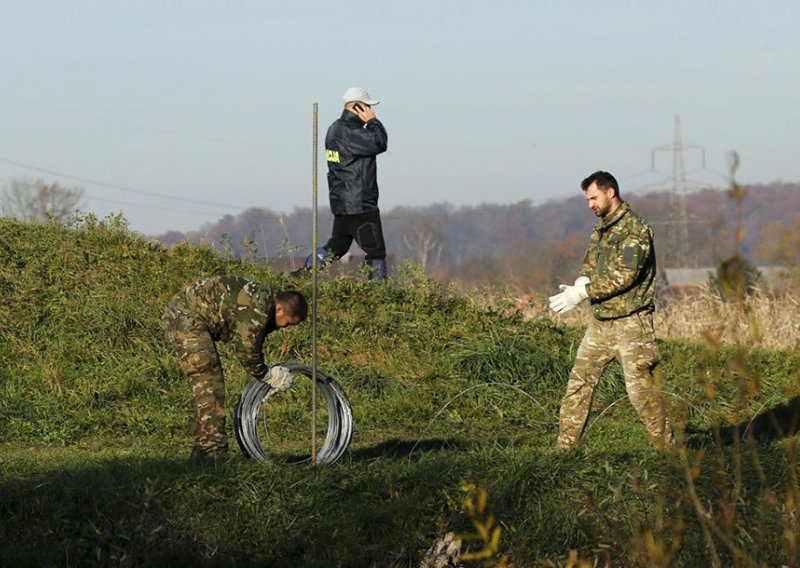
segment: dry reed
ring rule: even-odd
[[[747,297],[741,302],[724,301],[707,287],[700,287],[678,294],[668,294],[659,304],[654,315],[657,337],[664,339],[686,339],[705,342],[712,341],[727,344],[777,350],[792,350],[800,348],[800,295],[793,292],[786,292],[779,295],[760,293]],[[547,318],[570,325],[584,325],[592,317],[590,307],[585,302],[578,308],[560,316],[548,309],[547,298],[536,295],[524,295],[514,299],[512,305],[506,309],[506,313],[519,313],[526,319]],[[487,306],[497,306],[497,299],[488,295],[483,297]]]

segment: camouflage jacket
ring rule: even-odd
[[[588,248],[579,275],[588,277],[591,281],[586,287],[596,318],[602,320],[623,317],[639,311],[653,311],[656,279],[656,260],[652,230],[643,219],[631,210],[626,201],[611,215],[598,221],[593,230]]]
[[[228,276],[210,277],[191,284],[174,298],[172,303],[174,308],[206,324],[214,340],[228,341],[233,344],[237,358],[253,377],[262,378],[270,368],[265,363],[263,355],[263,345],[267,334],[277,329],[275,324],[274,291],[269,288],[240,276]]]

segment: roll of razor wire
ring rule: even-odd
[[[335,380],[317,368],[316,375],[316,389],[324,399],[328,415],[328,425],[325,441],[316,456],[316,463],[334,463],[345,453],[351,440],[354,424],[351,405],[343,389]],[[259,436],[259,422],[265,420],[265,413],[269,413],[270,399],[276,392],[267,384],[253,378],[245,387],[235,409],[235,433],[238,444],[247,457],[269,463],[277,462],[265,449]],[[280,363],[289,369],[297,378],[301,375],[311,379],[313,370],[310,366],[295,362]],[[310,454],[290,463],[302,463],[311,460]]]

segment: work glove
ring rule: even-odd
[[[588,294],[586,290],[587,282],[576,283],[585,277],[580,277],[573,286],[560,284],[559,289],[563,291],[553,296],[549,297],[549,307],[558,313],[563,313],[575,308],[581,301],[588,298]]]
[[[292,372],[286,367],[277,365],[271,367],[262,380],[264,382],[268,384],[274,390],[278,392],[285,391],[292,385],[294,377]]]

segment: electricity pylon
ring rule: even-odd
[[[663,145],[652,149],[651,154],[651,168],[655,171],[655,152],[668,151],[672,152],[673,161],[671,183],[668,189],[670,193],[669,199],[670,209],[668,216],[665,220],[653,224],[666,224],[669,228],[667,232],[670,237],[668,241],[672,243],[673,247],[666,256],[667,263],[674,263],[676,267],[687,267],[689,260],[689,231],[690,217],[687,210],[687,196],[688,186],[684,162],[684,150],[697,150],[701,152],[702,166],[705,170],[705,149],[700,146],[683,143],[681,133],[680,115],[675,115],[674,140],[672,144]]]

